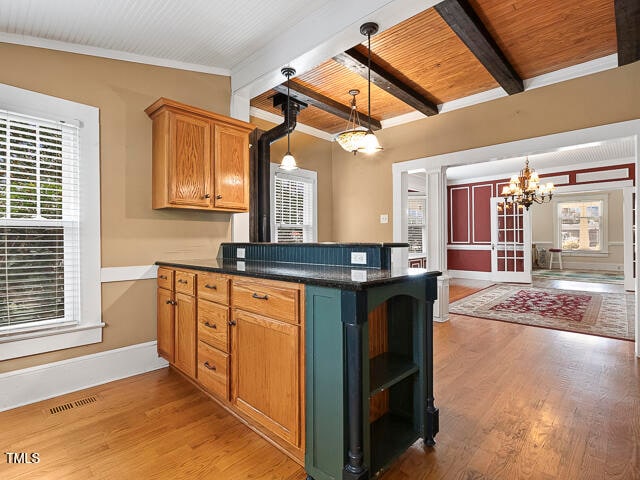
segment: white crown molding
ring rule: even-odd
[[[117,282],[124,281],[131,281],[147,279],[155,279],[157,276],[158,265],[143,265],[141,266],[108,267],[101,268],[101,283]]]
[[[382,129],[388,128],[403,124],[408,123],[427,118],[427,116],[416,110],[411,112],[394,117],[389,118],[381,120]]]
[[[169,364],[157,355],[157,341],[143,343],[83,356],[0,374],[0,411],[7,410],[72,392],[165,367]]]
[[[231,73],[229,69],[205,65],[195,64],[168,59],[137,54],[127,52],[96,47],[29,36],[0,32],[0,42],[15,44],[48,49],[112,59],[157,66],[204,73],[226,76],[230,76]]]
[[[578,64],[525,80],[523,82],[525,90],[526,91],[554,84],[615,68],[618,66],[617,53]]]
[[[250,109],[250,115],[275,124],[281,124],[283,121],[283,117],[273,113],[252,106]],[[300,132],[308,134],[327,141],[333,141],[334,136],[326,132],[298,122],[295,129]]]

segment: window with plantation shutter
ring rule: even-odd
[[[61,99],[0,84],[0,360],[98,342],[102,337],[100,290],[99,177],[98,109]]]
[[[425,245],[426,225],[425,213],[426,207],[426,197],[410,196],[408,199],[408,217],[407,215],[408,233],[409,253],[425,253],[426,251]]]
[[[280,170],[276,164],[272,164],[272,241],[280,243],[294,243],[313,242],[317,241],[316,208],[316,172],[298,169],[292,172]]]

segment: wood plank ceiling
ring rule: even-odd
[[[396,97],[373,83],[371,91],[371,110],[373,119],[384,120],[419,110],[428,115],[430,107],[502,86],[510,94],[522,91],[522,80],[609,55],[617,52],[620,39],[616,40],[616,10],[624,12],[625,40],[631,61],[637,60],[637,30],[628,26],[640,22],[640,14],[633,4],[634,0],[606,0],[447,0],[371,38],[372,63],[404,90],[393,91]],[[362,92],[357,98],[361,119],[366,119],[367,99],[366,69],[352,70],[342,64],[353,64],[358,54],[366,56],[366,42],[296,77],[292,81],[323,98],[348,106],[351,98],[347,91],[356,88]],[[345,128],[347,120],[310,105],[299,116],[300,122],[330,133],[339,132]],[[270,98],[276,93],[272,89],[252,99],[251,106],[280,115],[280,110],[272,107]],[[381,79],[372,77],[372,81],[385,82]]]

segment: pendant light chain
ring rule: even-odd
[[[290,78],[291,74],[287,71],[287,112],[286,116],[287,120],[287,153],[290,153]]]
[[[295,75],[296,71],[290,67],[283,67],[281,72],[287,79],[287,97],[285,117],[286,117],[287,137],[287,151],[282,160],[280,166],[281,169],[286,170],[294,170],[298,168],[295,159],[291,153],[290,148],[290,117],[291,113],[290,100],[290,79],[292,75]]]
[[[371,32],[369,31],[367,35],[368,37],[368,118],[368,122],[369,130],[371,130]]]

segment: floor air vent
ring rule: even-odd
[[[79,407],[93,403],[97,401],[97,399],[95,396],[91,396],[61,405],[54,407],[49,409],[50,414],[55,414],[70,410]]]

